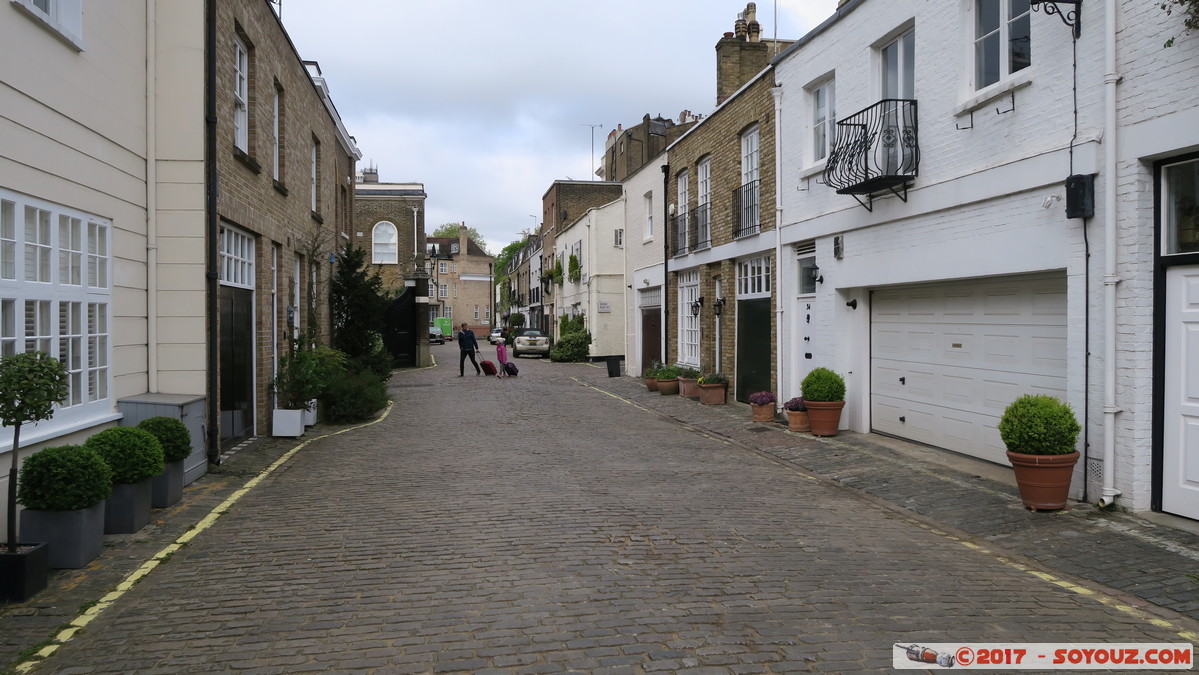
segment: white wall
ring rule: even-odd
[[[668,158],[664,153],[627,178],[623,183],[624,195],[623,200],[624,212],[622,225],[625,231],[624,262],[625,289],[624,294],[626,332],[624,348],[627,375],[641,375],[642,353],[642,340],[641,311],[638,304],[639,293],[644,290],[662,287],[664,282],[664,245],[667,235],[667,224],[663,222],[664,204],[662,169]],[[652,233],[647,229],[645,194],[651,193],[654,208]]]

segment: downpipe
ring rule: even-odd
[[[1106,182],[1104,193],[1104,394],[1102,492],[1098,504],[1101,508],[1111,506],[1122,493],[1115,488],[1116,416],[1121,410],[1116,403],[1116,358],[1117,320],[1116,311],[1117,287],[1121,280],[1117,273],[1116,193],[1117,145],[1116,102],[1117,87],[1120,77],[1116,70],[1116,0],[1105,0],[1105,56],[1104,171]]]

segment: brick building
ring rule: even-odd
[[[486,334],[497,321],[493,321],[493,258],[468,236],[468,229],[464,224],[459,227],[459,237],[428,237],[426,247],[427,255],[426,266],[429,277],[429,321],[445,316],[451,319],[455,328],[465,321],[480,337]]]
[[[568,260],[558,248],[558,236],[561,232],[583,216],[587,210],[610,202],[620,197],[622,190],[620,183],[601,181],[586,181],[556,180],[542,196],[543,210],[541,227],[542,314],[534,320],[531,316],[529,326],[539,328],[556,337],[558,316],[569,312],[569,306],[563,306],[558,297],[561,286],[550,279],[550,274],[558,265],[565,272]]]

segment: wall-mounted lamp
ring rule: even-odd
[[[698,299],[691,304],[691,312],[694,316],[698,316],[704,303],[704,299],[701,295]]]
[[[1073,29],[1073,35],[1076,40],[1081,36],[1081,8],[1082,0],[1030,0],[1031,10],[1038,11],[1043,6],[1046,14],[1059,16],[1065,25]],[[1074,8],[1063,11],[1058,5],[1067,5]]]
[[[820,271],[820,269],[817,265],[813,265],[810,271],[811,277],[814,283],[823,283],[823,277]]]
[[[720,316],[722,314],[723,308],[725,304],[725,299],[722,297],[718,297],[714,302],[713,307],[713,311],[716,316]]]
[[[856,299],[852,299],[846,303],[846,306],[852,309],[856,310],[858,304]]]
[[[668,205],[668,215],[672,217],[676,214],[676,205],[672,203]]]

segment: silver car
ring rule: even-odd
[[[514,336],[512,347],[512,354],[514,358],[521,355],[534,354],[542,356],[548,356],[550,352],[550,339],[545,333],[536,329],[522,329],[514,332]]]

